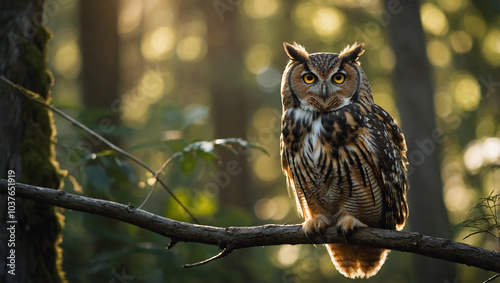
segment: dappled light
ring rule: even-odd
[[[276,257],[277,261],[280,265],[284,267],[288,267],[292,265],[296,262],[299,257],[300,253],[300,246],[293,246],[285,245],[281,247],[280,247]]]
[[[122,1],[122,6],[121,10],[119,14],[118,23],[118,33],[123,37],[127,37],[132,36],[140,31],[140,26],[143,10],[143,4],[141,0],[133,0],[131,1]]]
[[[473,45],[473,41],[471,36],[466,32],[462,31],[458,30],[460,31],[453,32],[450,36],[450,42],[451,46],[455,52],[460,53],[465,53],[470,51]]]
[[[464,16],[461,20],[462,20],[462,24],[467,32],[472,36],[473,36],[482,40],[486,32],[487,26],[487,25],[483,18],[476,14],[477,13],[472,12]]]
[[[436,113],[439,118],[446,118],[452,114],[453,114],[454,108],[453,95],[446,91],[437,91],[434,97],[434,101],[436,110]]]
[[[141,50],[144,57],[150,61],[154,62],[163,60],[168,58],[172,55],[172,51],[175,45],[175,32],[173,28],[164,26],[160,26],[145,34],[141,44]]]
[[[436,40],[434,40],[427,43],[427,54],[431,63],[439,67],[446,67],[450,64],[451,58],[451,54],[449,49],[443,42]]]
[[[481,120],[476,127],[476,136],[477,138],[481,138],[491,136],[495,136],[496,124],[495,118],[492,114],[487,114],[480,118],[482,119]]]
[[[261,68],[257,74],[256,80],[261,90],[262,90],[269,93],[279,90],[280,81],[281,77],[281,74],[276,68],[272,67],[263,67],[265,68]]]
[[[384,47],[380,50],[379,55],[380,66],[390,71],[393,69],[396,63],[396,59],[394,53],[390,47],[386,46],[387,47]]]
[[[281,177],[281,172],[275,170],[275,166],[280,166],[279,162],[273,161],[275,160],[270,161],[268,156],[258,156],[254,163],[254,170],[257,177],[261,180],[266,182],[270,182],[275,181],[279,178]]]
[[[495,138],[487,138],[482,141],[475,141],[470,144],[466,150],[464,156],[464,162],[467,169],[472,172],[475,173],[481,168],[486,166],[498,164],[500,163],[500,138]]]
[[[448,22],[446,17],[439,7],[433,4],[429,3],[424,3],[421,8],[421,16],[422,24],[425,30],[430,33],[434,35],[441,36],[445,35],[448,31]]]
[[[342,30],[344,22],[344,17],[342,13],[336,9],[332,8],[318,8],[314,13],[312,19],[312,23],[314,30],[323,40],[328,41],[333,40],[336,36],[340,34]]]
[[[256,74],[263,68],[268,66],[271,62],[271,50],[267,44],[261,43],[257,43],[252,46],[246,53],[245,60],[245,66],[251,73]]]
[[[91,107],[82,82],[90,76],[85,68],[84,47],[78,4],[55,1],[59,6],[46,19],[52,34],[47,62],[56,79],[52,91],[54,104],[157,170],[165,166],[159,175],[173,193],[202,224],[224,227],[304,222],[297,216],[295,196],[288,194],[280,156],[280,141],[282,108],[280,90],[283,71],[289,59],[283,48],[283,42],[303,44],[310,52],[337,52],[353,42],[364,43],[365,53],[358,59],[370,83],[374,102],[389,113],[406,134],[405,113],[417,110],[422,119],[415,122],[425,124],[432,113],[437,126],[430,132],[419,132],[417,136],[407,135],[409,166],[410,170],[427,170],[421,165],[435,157],[439,159],[443,186],[439,190],[443,215],[447,214],[449,238],[483,247],[494,245],[483,234],[475,235],[463,240],[469,233],[457,224],[474,216],[469,211],[479,198],[499,190],[500,178],[499,74],[500,56],[499,7],[487,1],[457,0],[433,0],[421,2],[420,18],[425,40],[423,44],[428,60],[405,68],[425,72],[428,66],[434,100],[424,109],[402,103],[405,93],[397,93],[395,86],[396,71],[403,62],[394,43],[403,39],[388,36],[393,21],[406,9],[407,1],[395,1],[387,11],[384,1],[343,0],[265,0],[165,1],[120,0],[117,11],[104,11],[106,16],[116,12],[116,48],[111,51],[118,56],[118,73],[92,79],[95,88],[118,92],[104,107]],[[117,266],[123,266],[140,281],[160,282],[169,275],[176,282],[229,281],[278,282],[323,282],[330,279],[349,283],[336,270],[324,249],[310,245],[285,245],[262,249],[246,249],[230,255],[226,259],[193,269],[179,271],[179,266],[211,257],[219,252],[215,248],[179,243],[173,250],[165,251],[167,239],[128,225],[112,227],[91,216],[68,213],[69,229],[65,230],[63,249],[69,253],[78,253],[80,248],[70,244],[84,240],[88,248],[80,257],[64,263],[73,281],[110,281]],[[107,168],[109,161],[98,153],[105,145],[87,136],[61,119],[56,117],[58,160],[71,177],[64,189],[82,195],[93,195],[137,207],[151,191],[157,177],[131,162],[120,160],[116,168]],[[409,282],[417,279],[410,255],[392,252],[380,273],[367,282]],[[164,188],[157,186],[143,209],[172,219],[189,222],[193,221]],[[214,149],[214,143],[205,143],[189,152],[191,143],[235,137],[250,141],[248,147],[237,145]],[[458,267],[458,282],[485,277],[486,272]],[[105,176],[106,189],[88,188],[92,183],[92,176]],[[412,217],[430,217],[415,214],[409,197],[409,223],[404,230],[413,232]],[[103,41],[94,43],[104,51],[114,46]],[[116,242],[119,247],[101,246],[100,239]],[[109,62],[94,62],[94,66],[106,69]],[[423,95],[412,97],[414,102],[421,102]],[[86,21],[105,16],[96,14]],[[417,195],[420,188],[410,186]],[[405,46],[406,53],[414,46]]]
[[[206,43],[201,37],[194,36],[190,36],[180,40],[177,46],[177,55],[181,61],[198,61],[204,57],[206,53],[207,48]]]
[[[481,93],[479,84],[477,80],[470,74],[465,73],[457,76],[453,78],[452,85],[454,88],[454,96],[455,102],[459,109],[463,111],[471,111],[477,108],[480,102],[481,98]]]
[[[445,184],[445,191],[444,189],[445,197],[445,202],[446,206],[450,213],[458,213],[456,212],[465,213],[464,208],[472,207],[475,195],[471,194],[463,182],[462,178],[459,176],[454,176],[456,177],[449,178]],[[463,220],[461,217],[459,222],[455,220],[456,224]]]
[[[442,8],[446,11],[451,13],[458,12],[462,9],[467,5],[467,1],[465,0],[438,0],[437,2],[438,6]]]
[[[310,15],[314,14],[316,10],[316,6],[312,3],[308,1],[304,1],[297,3],[294,9],[293,13],[294,21],[300,26],[304,28],[305,28],[308,32],[311,27],[312,29],[312,24]]]
[[[257,217],[263,220],[281,220],[285,218],[289,213],[291,208],[290,204],[289,199],[283,196],[277,196],[269,199],[265,198],[260,199],[255,203],[254,210]]]
[[[81,55],[78,44],[78,38],[75,31],[68,30],[63,32],[59,33],[61,39],[55,47],[55,54],[53,62],[54,68],[56,72],[63,76],[67,79],[73,79],[77,78],[80,73],[81,69]]]
[[[500,29],[498,29],[494,28],[487,32],[486,38],[485,39],[483,45],[482,51],[484,56],[487,60],[492,66],[500,66]]]
[[[248,0],[244,2],[244,6],[246,14],[252,18],[256,18],[257,19],[270,17],[279,11],[280,5],[280,0]]]

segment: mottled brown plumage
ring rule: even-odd
[[[347,234],[357,227],[372,227],[401,230],[408,215],[406,200],[407,181],[406,172],[406,146],[403,134],[390,115],[374,103],[369,83],[357,60],[363,53],[363,44],[349,46],[340,53],[319,53],[309,54],[301,45],[284,43],[285,50],[290,58],[283,75],[281,92],[283,105],[281,147],[282,167],[290,187],[296,198],[298,210],[306,218],[302,228],[307,235],[321,233],[329,226],[337,226],[342,233]],[[327,244],[327,248],[337,269],[344,275],[351,278],[372,276],[376,274],[384,262],[389,250],[345,244]]]

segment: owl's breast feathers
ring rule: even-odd
[[[298,206],[308,214],[313,208],[318,206],[327,211],[334,211],[344,208],[368,226],[400,230],[404,225],[408,212],[405,195],[407,190],[406,171],[406,147],[403,134],[390,115],[377,105],[351,104],[336,111],[326,112],[309,111],[298,108],[289,108],[283,113],[281,144],[282,168],[297,199]]]

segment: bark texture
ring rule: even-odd
[[[8,198],[0,195],[0,282],[64,282],[64,276],[61,270],[61,252],[58,244],[61,240],[61,230],[63,218],[53,207],[45,203],[28,200],[15,195],[15,211],[14,215],[7,213],[7,208],[12,207],[12,203],[7,204]],[[52,113],[42,106],[34,103],[18,93],[13,87],[2,81],[0,85],[0,130],[2,134],[0,141],[0,177],[5,179],[9,175],[19,182],[42,186],[56,190],[61,187],[61,173],[55,159],[54,144],[56,131],[53,125]],[[51,35],[43,25],[43,1],[27,0],[0,1],[0,73],[8,79],[39,94],[46,102],[50,102],[50,88],[52,84],[52,77],[47,68],[46,59],[47,43]],[[15,257],[15,275],[8,273],[12,266],[6,266],[13,261],[6,258],[12,255],[13,249]],[[15,234],[5,231],[10,225],[15,225]],[[6,244],[14,237],[15,246]],[[14,223],[6,223],[10,220],[18,221]]]
[[[346,241],[343,235],[338,234],[335,227],[328,228],[324,238],[316,236],[311,243],[302,231],[301,224],[289,225],[268,225],[248,227],[217,227],[186,223],[162,217],[134,207],[113,202],[76,195],[40,187],[17,183],[16,190],[20,197],[27,198],[40,202],[103,216],[135,225],[167,237],[171,238],[170,249],[178,242],[194,242],[217,246],[224,251],[212,259],[216,259],[228,254],[232,251],[243,248],[290,244],[307,244],[338,243]],[[352,244],[403,251],[440,259],[446,261],[465,264],[500,273],[500,253],[441,238],[428,236],[419,233],[409,232],[401,232],[390,230],[371,228],[359,228],[347,237],[347,241]],[[7,180],[0,180],[0,194],[6,194],[8,185]]]

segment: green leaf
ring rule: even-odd
[[[228,148],[234,148],[234,146],[241,146],[245,148],[251,148],[256,149],[264,153],[269,156],[269,154],[266,149],[256,144],[252,143],[249,142],[240,138],[227,138],[225,139],[218,139],[214,141],[215,144],[221,146]]]
[[[191,152],[186,152],[181,156],[180,167],[181,169],[183,174],[186,175],[187,175],[193,171],[196,166],[196,159],[195,155]]]
[[[214,161],[218,156],[214,148],[221,147],[231,150],[233,153],[238,154],[236,147],[238,146],[246,148],[250,148],[259,150],[269,155],[267,151],[262,147],[256,144],[251,143],[239,138],[229,138],[225,139],[218,139],[210,141],[200,141],[194,142],[183,147],[182,150],[178,150],[174,155],[180,155],[181,159],[180,166],[184,175],[191,173],[194,169],[196,165],[196,156],[208,162],[212,165],[214,165]],[[165,143],[172,148],[172,150],[180,148],[186,141],[182,138],[177,140],[170,140]]]
[[[166,145],[174,152],[180,152],[184,150],[184,148],[188,146],[189,144],[189,143],[186,139],[182,138],[178,139],[175,139],[167,140],[163,143]]]
[[[259,150],[268,155],[270,154],[262,147],[256,144],[250,143],[240,138],[228,138],[224,139],[218,139],[210,141],[200,141],[192,143],[187,146],[182,150],[186,152],[191,151],[199,151],[207,153],[214,153],[215,147],[221,147],[226,148],[230,150],[236,154],[238,153],[235,149],[236,146],[240,146],[246,148],[251,148]]]
[[[88,182],[94,187],[102,191],[109,192],[112,184],[114,183],[113,179],[108,176],[105,169],[100,165],[96,164],[97,165],[90,165],[85,168],[85,172]]]
[[[100,162],[106,173],[109,177],[121,187],[123,187],[128,184],[136,182],[135,172],[131,164],[127,161],[119,158],[117,152],[113,150],[106,150],[99,152],[96,156],[96,160]]]

